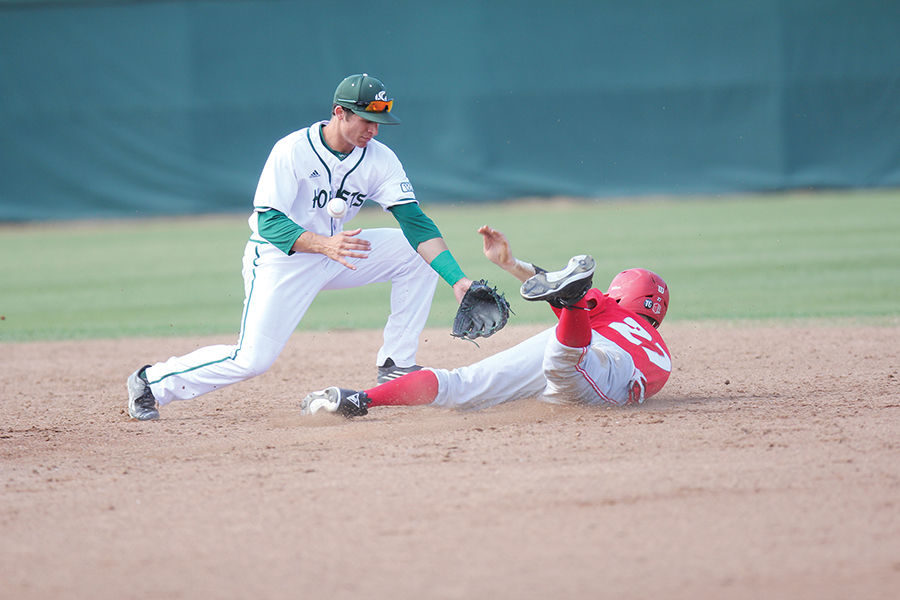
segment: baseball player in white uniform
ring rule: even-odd
[[[401,162],[387,146],[375,140],[380,125],[399,123],[382,81],[363,73],[346,77],[335,90],[331,118],[287,135],[275,144],[260,176],[249,221],[251,234],[243,256],[245,299],[238,341],[233,345],[213,345],[136,370],[127,380],[129,415],[138,420],[158,419],[158,408],[176,400],[187,400],[265,372],[272,365],[320,291],[356,287],[377,282],[391,281],[390,313],[376,360],[379,383],[420,369],[415,360],[421,331],[426,322],[439,275],[452,287],[459,302],[471,283],[454,259],[435,224],[421,211]],[[401,228],[343,230],[367,200],[378,204],[396,218]]]

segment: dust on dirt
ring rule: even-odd
[[[271,371],[260,377],[187,402],[165,406],[158,422],[140,423],[127,419],[124,380],[136,367],[212,343],[232,343],[231,337],[105,340],[0,345],[0,484],[0,598],[297,598],[557,598],[564,597],[893,598],[900,587],[900,377],[896,326],[670,323],[662,326],[676,366],[667,388],[639,408],[571,408],[527,400],[479,412],[458,412],[428,407],[384,407],[351,421],[328,415],[302,418],[297,403],[307,392],[333,384],[360,389],[373,385],[379,332],[297,332]],[[473,362],[540,330],[518,325],[475,347],[436,329],[424,332],[419,359],[422,364],[451,367]]]

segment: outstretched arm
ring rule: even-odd
[[[473,281],[465,276],[449,249],[440,232],[432,220],[424,214],[416,201],[394,206],[388,209],[397,220],[405,236],[411,245],[434,270],[452,287],[456,301],[460,302]]]
[[[517,260],[512,253],[508,239],[503,233],[484,224],[478,231],[483,237],[484,255],[492,262],[511,274],[522,282],[535,275],[537,271],[534,265]]]
[[[432,265],[435,258],[450,250],[442,237],[437,237],[420,243],[416,249],[426,262]],[[461,301],[466,292],[472,284],[472,280],[464,276],[451,285],[458,304]],[[450,255],[444,255],[445,257]]]

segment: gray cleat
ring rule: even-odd
[[[548,301],[553,307],[561,308],[572,306],[584,297],[592,284],[592,278],[595,267],[595,260],[589,255],[579,255],[571,258],[564,269],[551,272],[540,272],[525,281],[521,286],[520,293],[525,300],[534,301]]]
[[[366,415],[368,411],[367,407],[370,401],[365,392],[350,390],[332,386],[309,394],[301,403],[301,414],[311,415],[321,410],[331,413],[338,413],[348,418]]]
[[[128,406],[129,415],[133,418],[139,420],[154,420],[159,418],[159,413],[157,407],[157,403],[150,389],[145,373],[145,369],[151,365],[146,365],[133,373],[127,380],[127,387],[129,399]]]

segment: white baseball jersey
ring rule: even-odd
[[[364,148],[357,147],[342,161],[322,143],[321,128],[328,122],[321,122],[290,134],[276,143],[263,169],[254,198],[255,211],[249,221],[254,233],[258,237],[257,220],[258,211],[276,209],[307,230],[322,235],[332,235],[357,214],[366,200],[376,202],[386,210],[391,207],[416,201],[412,187],[399,160],[391,149],[373,138]],[[326,204],[333,197],[340,197],[348,203],[347,213],[340,219],[331,218],[325,210]]]
[[[213,345],[151,366],[145,371],[152,394],[161,406],[175,400],[186,400],[265,372],[273,363],[317,295],[323,290],[351,288],[378,282],[391,281],[390,313],[384,331],[384,341],[375,362],[381,365],[389,357],[399,366],[413,365],[421,332],[425,325],[439,276],[414,250],[399,228],[363,230],[358,236],[372,243],[367,257],[346,259],[357,268],[353,271],[321,254],[299,252],[289,255],[259,236],[258,213],[275,208],[308,231],[328,236],[342,230],[344,223],[353,218],[367,199],[375,202],[384,208],[417,201],[400,162],[389,148],[373,139],[363,148],[356,147],[342,161],[324,146],[321,137],[322,122],[289,134],[275,144],[263,169],[254,199],[254,211],[249,220],[252,232],[243,257],[245,297],[240,334],[236,345]],[[347,200],[348,212],[339,220],[328,216],[325,205],[334,196]]]

